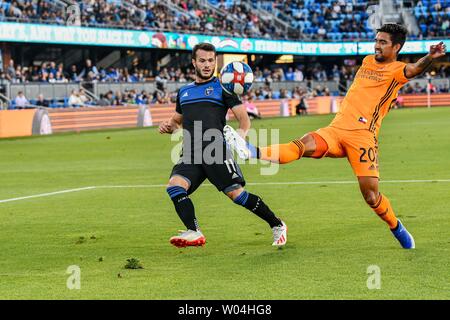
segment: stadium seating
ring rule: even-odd
[[[257,16],[249,9],[249,5],[281,19],[300,32],[297,39],[326,39],[334,41],[362,39],[372,39],[374,34],[368,23],[367,5],[374,3],[367,0],[341,1],[332,0],[308,1],[291,0],[287,1],[225,0],[208,0],[209,5],[202,2],[191,0],[182,1],[176,0],[169,5],[164,1],[156,0],[143,1],[137,0],[102,0],[96,1],[78,0],[81,12],[81,24],[86,26],[101,27],[105,25],[122,28],[153,29],[169,31],[186,31],[237,36],[272,38],[286,38],[289,34],[280,32],[270,21]],[[61,7],[50,1],[10,0],[0,0],[0,20],[13,20],[65,24],[64,14]],[[414,13],[420,28],[419,38],[439,36],[450,36],[450,0],[415,0]],[[228,11],[226,15],[221,14],[220,10]],[[319,30],[322,26],[325,32]]]

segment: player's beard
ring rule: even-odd
[[[383,55],[379,54],[375,54],[375,60],[378,62],[384,62],[386,59]]]
[[[196,76],[203,80],[208,80],[213,76],[214,72],[214,70],[212,70],[208,76],[204,76],[201,72],[201,70],[197,68],[195,68]]]

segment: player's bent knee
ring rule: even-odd
[[[308,156],[314,158],[321,158],[325,156],[328,151],[329,148],[327,142],[318,134],[314,132],[310,132],[301,139],[302,141],[305,145],[305,156]]]
[[[241,187],[238,188],[230,191],[225,192],[225,193],[230,199],[234,201],[237,198],[244,192],[244,189]]]
[[[189,182],[184,179],[180,176],[172,176],[169,180],[167,187],[173,187],[178,186],[183,188],[186,190],[188,190],[190,186]]]
[[[369,206],[373,206],[377,203],[379,195],[378,193],[371,190],[369,191],[363,192],[363,196],[366,202]]]

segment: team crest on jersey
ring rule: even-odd
[[[214,89],[213,87],[209,87],[205,89],[205,95],[208,96],[212,94],[214,90]]]

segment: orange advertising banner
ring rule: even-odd
[[[145,127],[157,125],[163,121],[170,118],[175,110],[175,104],[158,104],[149,106],[107,107],[97,107],[54,109],[12,110],[6,110],[0,111],[0,138],[50,134],[54,132],[61,132],[108,129],[112,128]],[[260,100],[252,101],[252,106],[256,108],[262,118],[270,117],[295,116],[295,107],[300,101],[296,99],[283,99],[281,100]],[[431,106],[450,106],[450,94],[432,94],[429,100],[426,94],[419,95],[400,95],[397,101],[401,107],[426,107],[430,101]],[[324,114],[335,113],[339,110],[343,97],[334,97],[326,96],[306,99],[308,114]],[[230,110],[226,118],[230,120],[235,118]]]
[[[0,138],[15,137],[32,136],[33,120],[36,112],[35,108],[31,110],[4,110],[0,111]]]
[[[90,107],[71,109],[57,109],[49,111],[49,116],[53,132],[62,132],[94,130],[117,128],[146,127],[153,125],[148,106],[131,106],[129,107]]]

